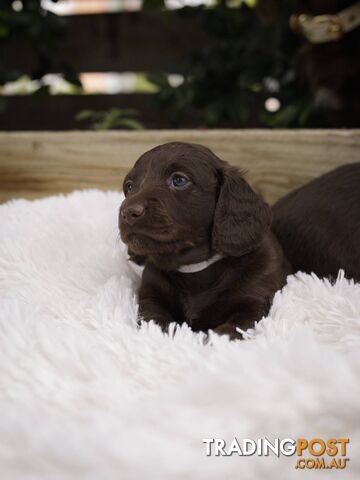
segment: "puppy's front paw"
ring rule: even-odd
[[[242,340],[243,338],[242,334],[236,330],[236,325],[231,324],[227,323],[225,323],[213,329],[214,332],[220,335],[228,335],[230,338],[230,340]]]

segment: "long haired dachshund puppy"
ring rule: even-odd
[[[245,330],[267,314],[275,292],[284,285],[290,268],[279,244],[270,229],[272,216],[270,208],[250,187],[239,170],[223,161],[207,148],[193,144],[175,142],[159,146],[143,154],[126,177],[123,186],[125,197],[119,211],[119,226],[122,239],[128,247],[129,259],[145,266],[139,293],[139,315],[141,320],[156,322],[165,332],[173,321],[181,325],[184,321],[195,331],[207,331],[211,329],[220,334],[227,334],[232,338],[242,338],[236,327]]]
[[[360,163],[354,163],[340,167],[317,178],[305,185],[291,192],[279,200],[273,207],[273,220],[272,229],[280,242],[295,272],[299,270],[309,273],[314,272],[320,277],[336,278],[339,269],[343,269],[346,276],[360,282]]]

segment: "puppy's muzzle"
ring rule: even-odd
[[[120,212],[121,218],[123,222],[128,224],[132,226],[145,216],[145,206],[141,203],[137,203],[125,207],[121,207]]]

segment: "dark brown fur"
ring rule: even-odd
[[[312,44],[304,40],[299,59],[300,74],[307,83],[314,96],[314,104],[317,109],[322,110],[329,125],[336,127],[360,127],[360,103],[359,99],[360,65],[359,59],[360,51],[360,27],[345,34],[340,40],[318,44]],[[346,8],[355,4],[357,0],[299,0],[297,12],[304,14],[317,15],[326,15],[337,14]]]
[[[270,230],[271,218],[271,209],[250,187],[244,179],[240,171],[221,160],[207,148],[197,145],[177,142],[159,146],[142,155],[124,181],[124,187],[131,181],[133,187],[120,207],[119,226],[122,240],[127,244],[130,257],[136,262],[145,264],[139,296],[139,311],[141,319],[148,321],[153,320],[166,331],[170,323],[187,323],[195,331],[207,331],[213,328],[216,332],[228,334],[233,338],[241,338],[235,327],[247,329],[268,312],[274,293],[284,285],[289,268],[280,246]],[[206,260],[216,253],[221,253],[224,258],[198,273],[179,273],[177,267]],[[177,188],[170,184],[173,172],[182,172],[191,181],[185,187]]]
[[[278,201],[273,208],[274,219],[272,227],[295,271],[313,272],[322,277],[336,278],[339,269],[344,269],[347,277],[360,281],[360,162],[343,166],[317,178],[306,185],[290,193]]]

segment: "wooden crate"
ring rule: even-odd
[[[289,191],[313,178],[338,166],[359,160],[360,130],[210,130],[206,131],[194,130],[164,131],[127,132],[123,131],[109,132],[16,132],[0,133],[0,201],[23,197],[31,199],[81,189],[95,188],[119,190],[126,173],[142,153],[155,146],[170,141],[185,141],[204,144],[213,150],[218,156],[234,165],[240,166],[248,171],[248,179],[255,189],[262,194],[267,201],[271,203]]]

